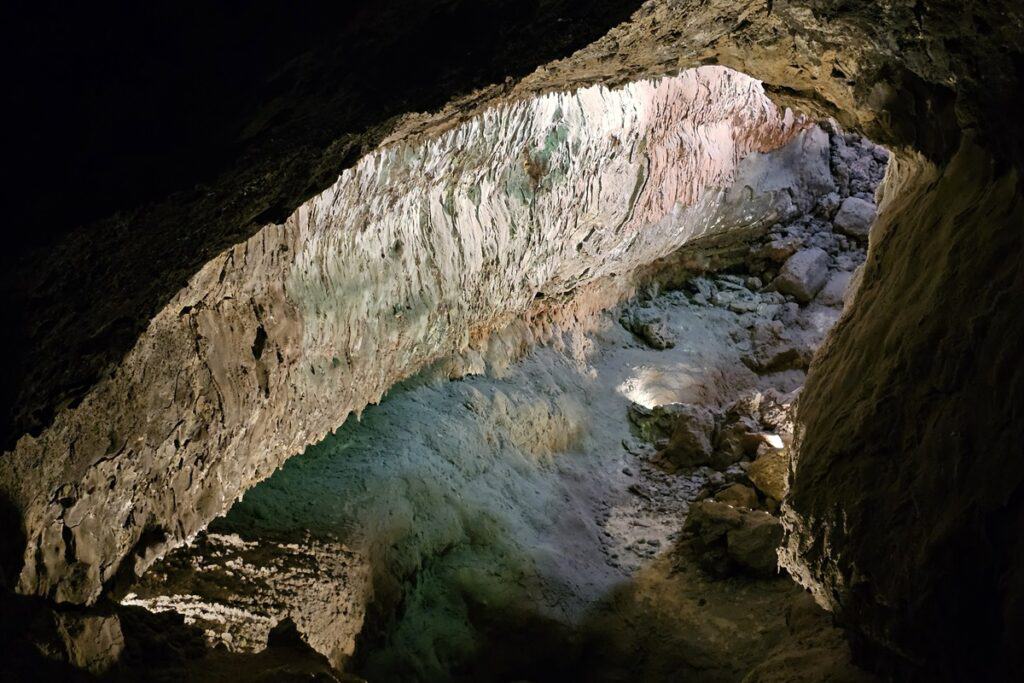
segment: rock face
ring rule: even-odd
[[[1020,560],[1022,471],[1017,424],[1024,404],[1024,384],[1002,341],[1024,334],[1014,304],[1024,292],[1024,211],[1017,176],[996,176],[984,152],[967,141],[943,171],[923,160],[899,166],[897,177],[890,180],[873,237],[881,236],[865,266],[856,298],[815,362],[800,401],[794,473],[785,520],[790,531],[783,559],[788,570],[813,589],[819,601],[847,620],[878,665],[908,676],[926,672],[941,679],[1011,680],[1023,667],[1016,644],[1024,632],[1019,616],[1024,583]]]
[[[369,565],[341,544],[312,539],[291,539],[286,543],[275,543],[267,540],[247,541],[235,535],[203,534],[192,544],[168,555],[133,585],[121,604],[141,606],[152,612],[172,611],[183,615],[186,624],[201,628],[209,645],[235,652],[258,652],[267,647],[272,630],[279,623],[289,618],[303,641],[326,658],[340,671],[353,653],[371,595]]]
[[[280,225],[271,225],[208,263],[157,316],[121,365],[37,438],[26,437],[0,463],[0,483],[22,510],[28,539],[18,590],[73,602],[92,602],[125,559],[137,571],[202,528],[245,490],[413,371],[526,313],[543,314],[551,297],[563,307],[597,281],[628,285],[628,273],[697,237],[773,219],[793,205],[792,184],[772,186],[788,159],[803,160],[806,148],[826,160],[822,132],[800,137],[778,162],[759,154],[741,168],[743,158],[781,146],[799,132],[799,122],[770,103],[758,82],[722,68],[709,66],[656,82],[639,82],[614,91],[598,87],[498,107],[423,143],[391,146],[369,156]],[[736,176],[744,184],[733,193],[723,192]]]
[[[947,3],[814,0],[758,3],[711,0],[701,3],[651,2],[596,43],[523,79],[509,96],[565,89],[566,84],[616,83],[715,61],[763,79],[779,101],[838,116],[840,122],[894,148],[869,259],[855,301],[815,361],[801,407],[786,564],[860,638],[860,653],[891,673],[966,680],[1020,677],[1024,623],[1019,617],[1024,593],[1024,467],[1019,452],[1024,390],[1017,347],[1024,334],[1019,304],[1024,297],[1024,206],[1021,201],[1024,130],[1020,123],[1022,8],[1017,0],[970,1],[951,10]],[[311,419],[256,414],[230,390],[223,401],[210,387],[213,377],[193,385],[195,363],[173,350],[194,346],[202,363],[224,345],[262,350],[253,357],[273,366],[280,339],[252,319],[219,330],[230,309],[251,303],[233,287],[243,257],[261,252],[242,246],[196,277],[213,290],[222,270],[228,299],[214,295],[198,310],[199,298],[177,302],[178,311],[160,313],[127,362],[74,409],[60,414],[51,429],[3,457],[3,484],[24,512],[31,545],[21,589],[73,600],[87,600],[139,538],[182,540],[243,486],[269,471],[287,450],[252,432],[292,430],[297,445],[321,433],[321,410],[336,424],[346,407],[306,381],[293,385]],[[194,478],[175,468],[180,444],[189,467],[201,461],[194,484],[201,512],[195,519],[175,519],[168,480]],[[168,437],[179,423],[149,418],[167,411],[168,400],[208,411],[191,433]],[[347,370],[348,356],[339,356],[346,380],[378,389],[385,379]],[[113,477],[118,501],[74,509],[80,500],[98,496]],[[847,191],[860,192],[868,165],[840,180]],[[83,525],[87,508],[124,533]],[[140,390],[172,375],[184,378],[163,393]],[[247,396],[259,392],[260,369],[249,363]],[[168,369],[140,360],[141,349],[166,358]],[[268,445],[265,466],[249,459],[256,443]],[[276,366],[265,369],[272,393],[282,375]],[[465,119],[457,106],[447,110],[446,126]],[[408,125],[427,131],[438,119],[425,117]],[[842,159],[844,144],[835,142],[830,160]],[[280,356],[305,369],[308,357]],[[196,330],[177,332],[174,315]],[[295,320],[275,311],[274,326]],[[127,419],[105,414],[117,404]],[[296,231],[297,219],[280,232]]]
[[[71,612],[57,612],[52,615],[54,638],[48,643],[42,642],[36,645],[46,657],[60,661],[65,661],[77,668],[98,676],[104,674],[117,662],[125,647],[125,641],[120,622],[116,616],[93,614],[78,614]]]

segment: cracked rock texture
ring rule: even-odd
[[[170,553],[133,585],[121,604],[141,606],[152,612],[174,611],[184,616],[185,624],[201,628],[210,647],[222,646],[232,652],[259,652],[266,648],[272,628],[289,617],[304,641],[341,671],[353,653],[371,596],[369,564],[341,544],[308,537],[279,542],[265,538],[249,541],[232,534],[203,534],[189,546]]]
[[[828,177],[827,135],[817,127],[802,134],[775,159],[755,154],[787,144],[804,126],[790,113],[775,108],[756,81],[721,67],[701,67],[672,78],[634,83],[617,90],[596,87],[500,106],[424,142],[393,145],[368,156],[280,225],[271,225],[208,263],[156,317],[122,364],[37,438],[26,435],[0,463],[0,482],[22,511],[28,541],[18,590],[72,602],[92,602],[122,566],[139,572],[168,549],[195,535],[246,490],[308,444],[319,439],[405,376],[551,300],[572,301],[574,291],[601,280],[622,281],[629,273],[700,236],[769,222],[813,200],[792,189]],[[785,170],[789,159],[810,170],[799,177]]]
[[[386,399],[306,451],[252,490],[209,529],[253,538],[332,534],[364,557],[373,570],[374,592],[352,671],[370,680],[542,680],[549,679],[620,680],[586,661],[581,643],[597,636],[587,625],[638,569],[673,546],[689,503],[732,481],[744,480],[743,467],[761,443],[788,443],[790,397],[771,387],[800,385],[804,374],[798,370],[757,376],[740,362],[751,327],[775,317],[787,318],[794,344],[814,346],[839,314],[814,303],[791,310],[778,292],[747,289],[763,267],[746,242],[735,248],[742,262],[723,265],[733,272],[707,273],[682,289],[662,293],[657,277],[620,309],[599,315],[588,333],[573,324],[546,345],[503,367],[495,358],[503,349],[518,359],[521,347],[511,343],[518,325],[485,351],[491,371],[453,382],[447,361],[436,364],[392,389]],[[762,621],[750,634],[764,642],[754,649],[734,637],[742,627],[728,615],[710,630],[733,637],[709,640],[681,657],[687,669],[705,669],[693,680],[720,680],[752,666],[779,634],[763,612],[747,610],[747,620]],[[728,563],[785,584],[789,579],[774,576],[782,526],[764,514],[745,515],[730,535]],[[827,220],[776,223],[757,242],[785,233],[804,245],[825,241],[838,246]],[[679,345],[659,350],[630,330],[628,321],[658,319],[666,336],[680,339]],[[830,269],[864,258],[858,244],[849,244],[829,259]],[[141,581],[165,595],[159,575],[166,560],[149,569]],[[668,259],[677,263],[706,248],[700,241]],[[702,453],[696,464],[725,469],[679,467],[681,457]],[[662,454],[635,439],[635,433],[668,445]],[[167,557],[177,563],[193,551],[181,547]],[[760,507],[758,494],[746,487],[750,507]],[[694,630],[688,623],[672,625],[680,633]],[[750,277],[734,274],[742,266]]]

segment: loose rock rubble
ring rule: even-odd
[[[669,293],[625,311],[619,321],[637,336],[643,337],[638,321],[663,321],[658,306],[684,305],[722,309],[733,314],[736,326],[731,335],[744,365],[758,377],[730,400],[693,404],[631,405],[628,413],[639,442],[627,444],[628,450],[647,460],[633,489],[647,508],[658,508],[662,496],[691,501],[680,539],[694,552],[700,566],[718,576],[739,572],[759,577],[777,572],[776,551],[782,538],[782,526],[774,516],[787,493],[793,428],[792,413],[807,366],[851,295],[876,211],[872,193],[885,172],[887,153],[869,142],[847,134],[828,123],[831,172],[836,190],[819,198],[812,212],[776,225],[749,246],[746,258],[721,272],[704,272],[686,282],[684,303]]]
[[[835,232],[812,196],[797,196],[792,203],[810,210],[774,225],[753,241],[731,245],[738,258],[688,273],[669,288],[655,279],[636,299],[605,315],[594,329],[505,365],[501,375],[467,376],[459,382],[418,378],[251,491],[218,528],[258,538],[268,527],[285,536],[297,529],[341,535],[374,564],[375,619],[367,632],[384,631],[383,640],[370,645],[363,675],[387,677],[414,665],[439,676],[449,657],[467,657],[447,644],[480,638],[490,658],[508,639],[476,628],[481,618],[490,630],[508,616],[500,606],[512,604],[559,624],[575,624],[620,584],[637,581],[655,565],[661,572],[687,565],[710,583],[728,577],[717,590],[726,605],[741,590],[768,605],[776,591],[797,589],[778,573],[776,553],[783,531],[775,516],[786,493],[793,411],[808,363],[841,311],[843,299],[865,254],[861,243]],[[207,631],[207,639],[237,649],[259,649],[268,639],[272,624],[291,617],[303,639],[316,632],[300,616],[322,602],[310,583],[293,594],[276,586],[210,591],[210,579],[236,571],[232,555],[217,556],[203,546],[209,539],[169,556],[156,570],[181,579],[171,595],[162,581],[130,599],[183,612]],[[789,272],[813,274],[801,298],[777,285]],[[259,575],[260,558],[247,558],[245,576]],[[363,613],[356,611],[344,629],[360,629]],[[824,162],[820,187],[836,188]],[[828,203],[835,212],[846,197],[837,191]],[[732,661],[716,638],[707,647]],[[247,595],[265,596],[266,603],[253,607]],[[253,620],[244,612],[273,615],[271,619]],[[439,618],[437,604],[454,618]],[[332,649],[309,641],[321,653]]]
[[[701,566],[714,574],[729,575],[736,569],[757,576],[773,576],[778,570],[777,549],[783,538],[783,528],[778,519],[763,511],[746,509],[718,501],[702,501],[691,507],[684,529],[692,538],[692,546],[697,552]]]
[[[662,320],[657,311],[646,309],[637,309],[624,312],[620,320],[622,325],[653,349],[660,349],[672,348],[675,344],[675,337]]]

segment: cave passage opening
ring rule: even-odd
[[[374,680],[618,680],[686,675],[694,680],[737,679],[753,671],[812,667],[854,680],[863,674],[852,665],[844,638],[821,609],[779,569],[776,552],[784,531],[776,515],[786,494],[795,402],[814,353],[854,296],[889,155],[885,149],[828,121],[810,122],[786,113],[770,125],[792,127],[784,142],[746,150],[687,207],[673,203],[670,219],[646,226],[653,247],[631,262],[626,285],[612,272],[593,280],[552,277],[531,297],[541,304],[420,370],[255,487],[188,545],[172,551],[125,591],[121,604],[180,616],[212,646],[243,653],[264,651],[283,623],[335,668]],[[503,187],[530,202],[575,172],[559,161],[580,142],[559,114]],[[715,165],[695,158],[735,153],[737,133],[716,120],[693,123],[685,106],[635,146],[639,151],[663,134],[690,174]],[[652,177],[667,182],[655,151],[637,175],[615,181],[635,187],[626,205],[635,214]],[[261,324],[256,337],[265,353],[269,337]],[[265,369],[259,389],[269,393]]]

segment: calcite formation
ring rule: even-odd
[[[721,67],[703,67],[660,80],[636,82],[616,90],[598,86],[499,106],[425,141],[394,144],[367,156],[281,224],[272,224],[206,264],[153,320],[122,363],[38,437],[25,436],[0,462],[2,488],[22,510],[28,540],[18,590],[70,602],[91,603],[122,566],[139,572],[169,549],[191,538],[256,482],[426,363],[462,348],[539,306],[569,302],[592,283],[617,279],[699,237],[764,223],[797,210],[792,176],[778,170],[789,159],[827,164],[827,137],[818,129],[801,134],[802,121],[772,104],[757,81]],[[759,153],[780,147],[796,137],[772,168]]]

